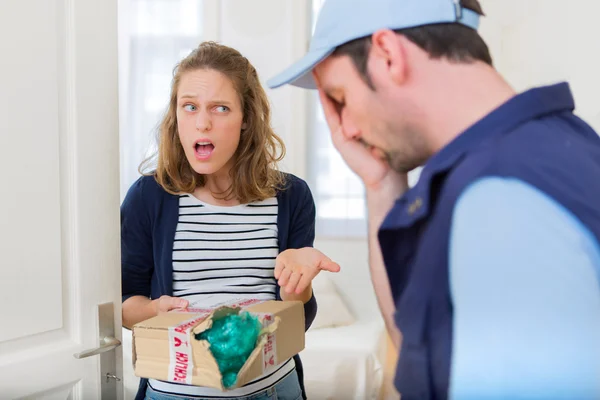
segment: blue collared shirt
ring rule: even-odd
[[[416,185],[397,201],[380,228],[379,239],[397,311],[395,320],[404,336],[396,375],[396,385],[405,400],[427,398],[443,399],[556,398],[600,398],[600,280],[599,276],[600,206],[600,139],[595,131],[573,114],[574,101],[567,83],[532,89],[516,96],[474,124],[431,158],[424,167]]]
[[[454,321],[450,386],[450,397],[457,400],[538,398],[551,399],[600,399],[600,249],[594,236],[573,214],[541,191],[519,180],[503,178],[485,178],[470,185],[458,201],[453,217],[450,241],[450,287],[454,309]]]

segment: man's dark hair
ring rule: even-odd
[[[493,66],[492,59],[487,45],[476,31],[459,23],[441,23],[421,26],[412,28],[396,30],[395,32],[404,36],[428,53],[433,59],[445,58],[451,61],[467,63],[475,61],[482,61]],[[348,42],[338,47],[332,55],[337,56],[347,55],[351,58],[363,80],[372,88],[374,87],[367,71],[367,63],[371,42],[371,35]],[[478,0],[461,0],[460,3],[463,8],[469,9],[483,16],[483,11]]]

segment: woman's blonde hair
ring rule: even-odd
[[[249,61],[235,49],[212,42],[203,42],[174,68],[169,106],[159,127],[157,152],[142,162],[139,169],[142,174],[153,175],[159,184],[170,194],[191,193],[197,188],[205,185],[205,177],[195,172],[187,160],[179,137],[177,125],[177,94],[182,75],[187,72],[202,69],[219,71],[230,79],[239,97],[246,126],[241,133],[239,145],[234,156],[235,163],[230,172],[233,183],[227,192],[219,194],[228,199],[234,198],[243,203],[262,200],[275,196],[276,192],[283,187],[284,176],[277,168],[277,164],[285,154],[284,142],[274,132],[271,126],[271,115],[269,102],[265,92],[261,85],[256,71]],[[148,172],[150,165],[157,165],[154,171]]]

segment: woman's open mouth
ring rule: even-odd
[[[212,154],[214,150],[215,146],[214,145],[211,141],[207,140],[200,140],[195,143],[195,155],[197,159],[201,160],[205,160],[209,158]]]

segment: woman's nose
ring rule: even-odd
[[[210,117],[207,112],[203,111],[199,111],[197,115],[196,122],[196,129],[202,132],[208,131],[212,128],[212,123]]]

